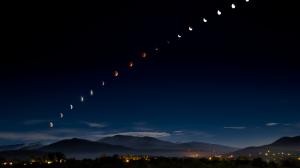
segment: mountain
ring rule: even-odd
[[[242,156],[260,157],[265,159],[276,158],[295,157],[300,155],[300,136],[292,137],[284,137],[277,140],[272,143],[266,145],[253,147],[249,147],[242,149],[238,149],[231,147],[214,144],[199,142],[176,143],[162,140],[151,137],[141,137],[117,135],[115,136],[103,138],[97,141],[92,141],[76,138],[63,140],[49,145],[44,146],[38,143],[30,144],[21,144],[4,146],[0,147],[0,150],[10,150],[0,152],[0,156],[20,157],[29,153],[36,154],[41,154],[49,152],[62,152],[69,158],[75,158],[79,159],[86,158],[95,158],[104,155],[108,155],[108,156],[116,154],[123,155],[133,154],[134,155],[149,155],[154,156],[177,157],[205,157],[213,155],[219,155],[221,154],[225,156],[234,155],[235,157]]]
[[[0,151],[3,151],[16,150],[23,148],[25,145],[26,144],[15,144],[13,145],[6,145],[0,146]]]
[[[164,141],[154,138],[150,137],[142,137],[128,136],[120,135],[116,135],[111,137],[106,137],[97,141],[100,142],[105,143],[113,145],[119,145],[135,149],[151,150],[160,149],[166,149],[175,148],[178,146],[172,142]]]
[[[270,144],[261,146],[253,147],[249,147],[232,153],[233,155],[238,156],[247,156],[256,157],[269,158],[270,156],[275,157],[279,157],[279,156],[283,158],[286,157],[291,157],[295,156],[295,157],[300,154],[300,136],[295,136],[297,137],[285,137],[281,138]]]
[[[191,142],[187,143],[183,143],[179,145],[183,147],[181,148],[190,149],[191,149],[199,151],[207,152],[215,154],[222,154],[236,151],[239,149],[237,148],[226,146],[216,144],[212,144],[200,142]]]
[[[271,144],[273,146],[291,146],[300,147],[300,136],[295,136],[297,137],[284,137],[279,139]]]
[[[8,145],[0,146],[0,151],[6,151],[21,150],[33,150],[41,148],[44,145],[40,143],[30,143],[28,144],[20,144]]]
[[[189,156],[197,154],[201,156],[207,156],[213,153],[216,154],[222,154],[238,150],[235,148],[213,144],[197,142],[183,143],[176,143],[165,141],[150,137],[139,137],[129,136],[117,135],[110,137],[106,137],[97,141],[100,142],[105,143],[113,145],[119,145],[135,149],[146,154],[151,155],[174,156]]]
[[[60,152],[64,153],[67,157],[84,158],[95,158],[105,154],[107,155],[120,154],[126,154],[132,152],[132,149],[126,147],[115,145],[113,145],[97,142],[82,139],[72,138],[74,139],[70,139],[59,141],[57,142],[43,147],[38,149],[39,151],[48,152]]]
[[[35,150],[43,147],[44,145],[41,143],[32,143],[28,144],[23,145],[23,147],[19,149],[22,150]]]

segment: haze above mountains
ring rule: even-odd
[[[59,141],[49,145],[43,145],[38,143],[26,145],[22,144],[4,146],[0,146],[0,157],[18,159],[28,159],[29,156],[36,155],[40,155],[49,152],[62,152],[69,158],[75,158],[79,159],[86,158],[96,158],[105,155],[112,155],[116,154],[121,155],[125,155],[129,154],[138,155],[164,156],[169,157],[206,157],[214,155],[234,154],[238,156],[247,155],[250,153],[254,156],[259,153],[266,150],[270,150],[278,152],[283,152],[300,153],[300,136],[294,137],[283,137],[271,144],[257,147],[250,147],[243,149],[220,145],[200,142],[176,143],[165,141],[150,137],[140,137],[117,135],[116,136],[108,137],[96,141],[92,141],[76,138]]]

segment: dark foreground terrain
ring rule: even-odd
[[[72,159],[66,160],[58,160],[54,161],[46,160],[37,160],[25,162],[10,161],[6,161],[2,160],[0,167],[12,167],[19,168],[17,167],[28,168],[300,168],[300,161],[296,159],[287,160],[283,160],[275,162],[266,162],[259,158],[251,160],[244,159],[226,160],[215,158],[206,159],[184,158],[166,158],[160,157],[156,158],[152,158],[124,157],[115,156],[111,157],[102,157],[98,159],[90,160],[91,159],[79,160]]]

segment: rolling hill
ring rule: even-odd
[[[117,136],[107,137],[100,140],[98,141],[101,142],[113,145],[119,145],[128,147],[150,155],[154,155],[173,156],[189,156],[193,154],[197,154],[204,157],[213,154],[211,153],[218,154],[222,154],[235,151],[238,150],[235,148],[213,144],[199,142],[181,143],[176,143],[165,141],[150,137],[137,137],[131,136],[115,135]]]
[[[232,153],[234,155],[239,156],[243,156],[260,157],[264,158],[272,156],[285,157],[291,157],[294,155],[296,156],[300,154],[300,136],[295,136],[297,137],[285,137],[281,138],[270,144],[261,146],[253,147],[248,147],[237,151]]]
[[[163,156],[168,157],[207,157],[207,156],[224,154],[225,156],[229,155],[240,156],[246,156],[267,158],[266,155],[271,156],[283,156],[288,155],[288,157],[296,156],[300,154],[300,136],[294,137],[283,137],[270,144],[262,146],[245,148],[240,150],[235,148],[214,144],[199,142],[176,143],[165,141],[150,137],[140,137],[118,135],[110,137],[106,137],[97,141],[92,141],[76,138],[63,140],[44,146],[38,143],[29,145],[19,144],[0,147],[4,151],[0,151],[0,158],[28,158],[29,156],[44,155],[50,152],[62,152],[69,158],[83,159],[84,158],[95,158],[106,154],[107,156],[116,154],[121,155],[125,155],[129,154],[140,155]]]

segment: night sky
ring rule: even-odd
[[[0,85],[0,144],[11,144],[25,142],[50,142],[65,138],[79,137],[94,140],[107,136],[116,134],[146,136],[151,136],[176,142],[199,141],[242,147],[269,143],[283,136],[294,136],[300,134],[300,96],[299,35],[300,29],[297,5],[287,1],[261,0],[252,0],[248,3],[241,0],[163,0],[131,0],[131,1],[100,3],[74,2],[67,3],[41,2],[33,3],[25,1],[7,5],[2,23],[3,45],[0,63],[1,80]],[[120,76],[113,80],[112,70],[119,70]],[[127,65],[130,60],[134,61],[134,68],[130,71]],[[139,55],[145,51],[149,56],[144,60]],[[89,97],[89,89],[94,89],[95,96]],[[201,23],[203,16],[209,20],[207,24]],[[234,2],[238,8],[231,10],[230,5]],[[64,119],[59,119],[59,112],[65,113]],[[101,87],[101,80],[106,80],[106,87]],[[85,96],[85,102],[80,104],[80,96]],[[49,128],[49,121],[54,121],[54,128]],[[222,16],[217,16],[217,9],[223,11]],[[188,32],[188,26],[193,26],[194,32]],[[70,103],[75,106],[74,110],[69,110]],[[182,38],[178,41],[177,33],[182,34]],[[157,47],[161,48],[158,53],[153,50]]]

